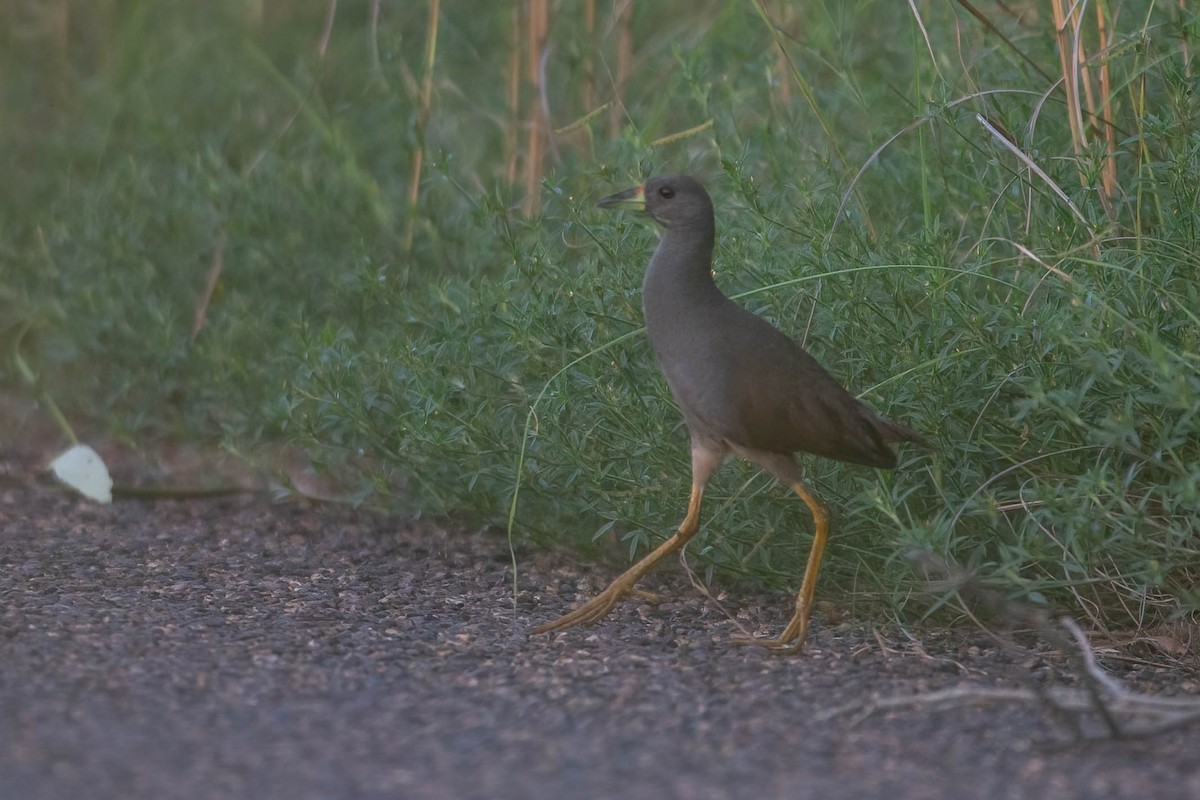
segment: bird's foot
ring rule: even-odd
[[[747,646],[760,647],[782,655],[790,655],[798,653],[802,650],[805,642],[803,638],[788,640],[782,637],[776,638],[736,637],[729,641],[733,646]]]
[[[624,585],[618,580],[590,601],[557,619],[539,626],[532,631],[536,635],[566,629],[579,624],[590,624],[598,621],[609,613],[628,593],[644,594]]]
[[[798,653],[803,649],[807,637],[808,621],[808,614],[806,610],[798,610],[788,625],[778,638],[736,637],[731,640],[731,644],[735,646],[748,646],[761,647],[782,655],[790,655]]]

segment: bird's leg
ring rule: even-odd
[[[774,639],[740,638],[731,641],[736,645],[760,646],[782,653],[791,654],[798,653],[803,647],[807,635],[809,618],[812,608],[819,571],[828,534],[828,511],[821,501],[814,495],[802,481],[797,481],[791,485],[794,492],[804,501],[813,516],[815,532],[812,545],[792,618],[779,637]]]
[[[686,516],[676,533],[612,582],[603,592],[582,606],[556,620],[537,627],[532,633],[538,634],[561,630],[583,623],[593,623],[607,615],[625,596],[633,591],[636,583],[666,556],[679,550],[692,538],[699,528],[699,517],[704,485],[694,480]]]

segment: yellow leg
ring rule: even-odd
[[[615,580],[600,594],[582,606],[556,620],[537,627],[532,633],[539,634],[565,629],[581,623],[594,623],[609,613],[625,596],[633,591],[634,585],[664,557],[680,549],[692,538],[699,528],[699,519],[703,490],[703,485],[694,485],[691,492],[687,514],[676,533]]]
[[[803,482],[795,482],[791,488],[807,505],[814,519],[814,538],[792,618],[779,637],[774,639],[738,638],[732,640],[732,644],[764,647],[782,653],[791,654],[798,653],[804,646],[819,572],[828,535],[828,511]]]

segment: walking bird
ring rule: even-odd
[[[906,441],[926,442],[918,432],[883,417],[856,399],[795,341],[722,294],[711,275],[715,225],[712,201],[700,183],[689,176],[665,176],[600,200],[599,207],[642,210],[665,229],[643,277],[643,310],[650,343],[691,436],[692,487],[686,515],[677,532],[616,579],[598,596],[563,617],[534,629],[539,634],[597,621],[611,611],[661,559],[683,547],[699,529],[702,497],[710,477],[733,454],[759,465],[791,488],[809,508],[814,521],[814,538],[791,620],[777,638],[733,640],[795,653],[803,647],[829,528],[829,511],[806,484],[794,454],[801,452],[879,468],[895,468],[896,458],[888,444]]]

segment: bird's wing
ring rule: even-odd
[[[778,453],[806,452],[837,459],[876,466],[892,466],[896,460],[885,444],[880,417],[847,392],[813,357],[769,323],[731,303],[738,313],[733,323],[712,325],[707,330],[720,332],[720,339],[700,334],[685,369],[674,370],[680,377],[667,376],[691,428],[699,423],[708,433],[740,447]]]

